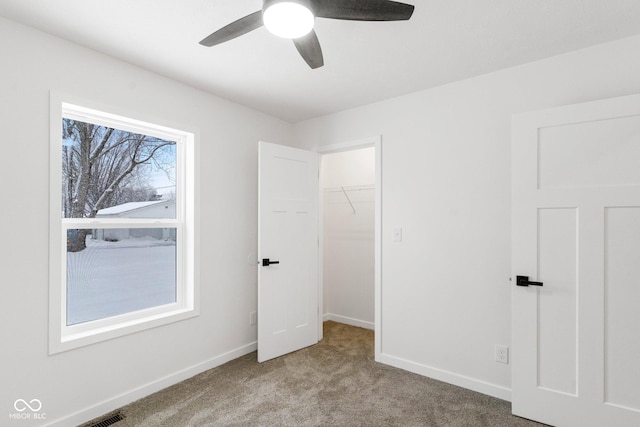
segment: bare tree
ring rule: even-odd
[[[63,215],[67,218],[94,218],[100,209],[122,203],[144,199],[149,200],[155,196],[155,192],[148,184],[148,174],[152,168],[170,167],[175,164],[175,141],[168,141],[149,136],[65,118],[63,122],[62,180],[63,190]],[[78,251],[85,248],[86,231],[78,230],[73,237],[68,238],[68,251]]]

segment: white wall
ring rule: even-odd
[[[256,328],[249,325],[249,312],[256,309],[256,267],[248,265],[247,256],[257,252],[257,140],[290,143],[291,125],[100,54],[0,18],[0,143],[2,147],[0,177],[3,182],[0,215],[4,250],[0,262],[2,297],[0,340],[2,344],[0,378],[0,424],[6,425],[16,399],[40,399],[48,423],[64,418],[63,425],[73,425],[232,357],[255,348]],[[61,91],[99,103],[116,106],[141,115],[141,119],[200,129],[200,184],[199,189],[200,227],[198,231],[200,252],[201,315],[196,318],[51,356],[47,345],[48,307],[49,90]],[[19,427],[40,424],[27,421],[14,421]]]
[[[375,231],[375,147],[361,149],[323,155],[321,169],[323,196],[323,296],[325,320],[332,320],[366,328],[373,329],[374,325]],[[338,189],[344,187],[355,210],[355,214],[344,193]]]
[[[363,148],[327,154],[322,156],[321,172],[322,181],[321,183],[323,188],[333,188],[343,186],[355,187],[356,186],[368,186],[375,185],[375,147]]]
[[[295,141],[305,141],[304,147],[311,148],[382,134],[382,160],[382,361],[500,397],[510,398],[510,366],[494,362],[494,345],[510,342],[510,148],[510,117],[514,113],[640,92],[640,35],[545,60],[300,123],[295,126]],[[391,231],[394,226],[403,226],[403,243],[391,243]]]

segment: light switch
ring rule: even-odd
[[[402,240],[402,227],[395,227],[393,228],[392,241],[395,242],[401,242]]]

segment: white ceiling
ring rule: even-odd
[[[640,0],[403,0],[416,6],[411,21],[374,23],[316,19],[316,30],[323,49],[326,66],[312,71],[298,54],[291,41],[277,38],[262,28],[218,46],[207,48],[197,44],[202,38],[230,22],[260,9],[263,0],[0,0],[0,15],[91,48],[291,122],[295,122],[505,68],[640,33]]]

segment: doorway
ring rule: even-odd
[[[380,334],[381,252],[381,137],[373,137],[367,139],[329,146],[319,150],[320,158],[320,234],[319,303],[323,321],[332,320],[337,322],[375,330],[375,352],[377,360],[381,347]],[[319,322],[319,339],[322,339],[322,322]]]

